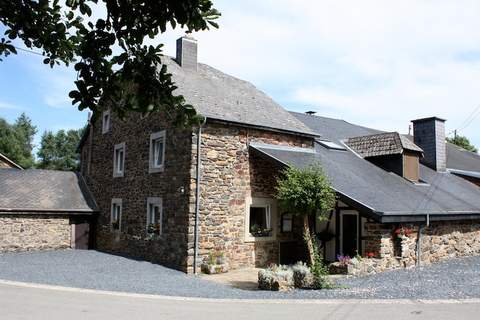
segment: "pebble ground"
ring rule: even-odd
[[[334,298],[349,299],[451,299],[480,298],[480,257],[474,257],[454,259],[417,269],[392,271],[365,277],[342,279],[338,281],[339,289],[327,290],[296,290],[289,292],[274,292],[243,290],[182,273],[159,265],[95,251],[73,250],[58,251],[0,254],[0,279],[8,280],[102,290],[189,297],[248,299],[330,299]]]

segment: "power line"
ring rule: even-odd
[[[23,48],[18,47],[16,46],[12,46],[16,49],[24,52],[33,54],[41,56],[45,56],[43,54],[35,51]]]
[[[451,131],[450,131],[448,135],[450,135],[453,133],[454,133],[456,137],[457,132],[465,129],[473,122],[478,115],[480,115],[480,105],[478,105],[469,115],[457,128]]]

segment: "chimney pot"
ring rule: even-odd
[[[176,43],[176,61],[182,68],[197,71],[197,47],[198,49],[197,41],[188,32],[186,35],[178,39]]]

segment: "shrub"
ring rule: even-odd
[[[268,268],[260,270],[258,274],[258,283],[259,289],[266,290],[276,291],[283,290],[288,290],[293,288],[293,272],[291,267],[287,266],[280,265],[278,266],[274,265]]]
[[[293,279],[294,287],[297,288],[307,288],[311,287],[313,280],[312,274],[309,267],[304,263],[302,262],[298,262],[292,267],[293,275]]]

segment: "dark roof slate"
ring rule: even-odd
[[[208,118],[237,123],[310,135],[315,135],[313,131],[283,108],[267,95],[249,82],[233,77],[205,64],[199,63],[197,71],[185,69],[179,66],[175,60],[169,57],[164,57],[163,62],[171,74],[177,88],[174,93],[183,95],[188,103],[194,106],[197,112]]]
[[[453,144],[447,142],[447,168],[452,169],[474,172],[480,173],[480,155],[477,153],[471,152],[464,149]]]
[[[0,212],[16,211],[61,212],[92,213],[98,211],[95,202],[85,183],[79,174],[73,172],[69,172],[49,170],[39,170],[35,169],[23,170],[0,169]]]
[[[450,173],[439,173],[422,165],[420,169],[420,176],[427,184],[415,184],[397,175],[386,171],[359,157],[350,151],[331,150],[317,144],[315,153],[292,151],[275,148],[254,146],[261,153],[282,163],[302,168],[316,162],[320,163],[336,191],[346,198],[367,209],[380,220],[386,215],[407,216],[415,216],[429,214],[441,216],[448,214],[454,215],[463,214],[480,214],[480,189],[469,182]]]
[[[294,116],[315,132],[321,136],[321,138],[339,143],[346,138],[381,133],[382,131],[377,130],[352,124],[344,120],[325,117],[295,112],[289,112]]]
[[[417,215],[434,214],[439,216],[452,215],[459,217],[463,214],[472,216],[480,214],[480,189],[473,184],[448,172],[443,173],[437,172],[420,164],[420,178],[427,183],[415,184],[395,174],[386,171],[363,159],[348,150],[335,150],[326,148],[316,143],[316,154],[264,148],[258,150],[268,156],[287,164],[303,167],[315,162],[320,162],[326,173],[330,178],[335,189],[356,204],[373,212],[380,218],[395,215],[399,217],[403,215],[410,217]],[[334,141],[339,142],[348,138],[382,132],[377,130],[355,125],[341,120],[292,112],[292,114],[322,136]],[[447,165],[451,168],[455,163],[463,163],[455,157],[451,156],[453,149],[458,157],[462,157],[464,168],[475,169],[480,162],[475,154],[464,154],[447,143]]]
[[[381,133],[370,135],[349,138],[345,140],[345,143],[358,154],[364,158],[369,157],[398,154],[402,154],[404,150],[407,150],[421,153],[424,151],[408,139],[396,132],[389,132],[387,133]]]

